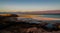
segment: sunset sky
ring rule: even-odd
[[[26,12],[35,11],[48,10],[60,10],[60,0],[0,0],[0,12]]]

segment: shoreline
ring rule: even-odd
[[[32,15],[19,15],[20,18],[30,18],[40,20],[60,20],[60,18],[52,18],[44,17]]]

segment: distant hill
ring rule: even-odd
[[[47,11],[39,11],[29,12],[24,13],[26,14],[60,14],[60,10],[49,10]]]
[[[49,10],[45,11],[40,11],[28,12],[0,12],[0,14],[56,14],[54,15],[59,14],[60,14],[60,10]]]

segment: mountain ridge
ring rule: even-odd
[[[27,12],[0,12],[0,14],[60,14],[60,10],[48,10],[46,11],[39,11]]]

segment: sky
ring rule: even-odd
[[[0,0],[0,12],[26,12],[39,11],[52,10],[60,10],[60,0]]]

